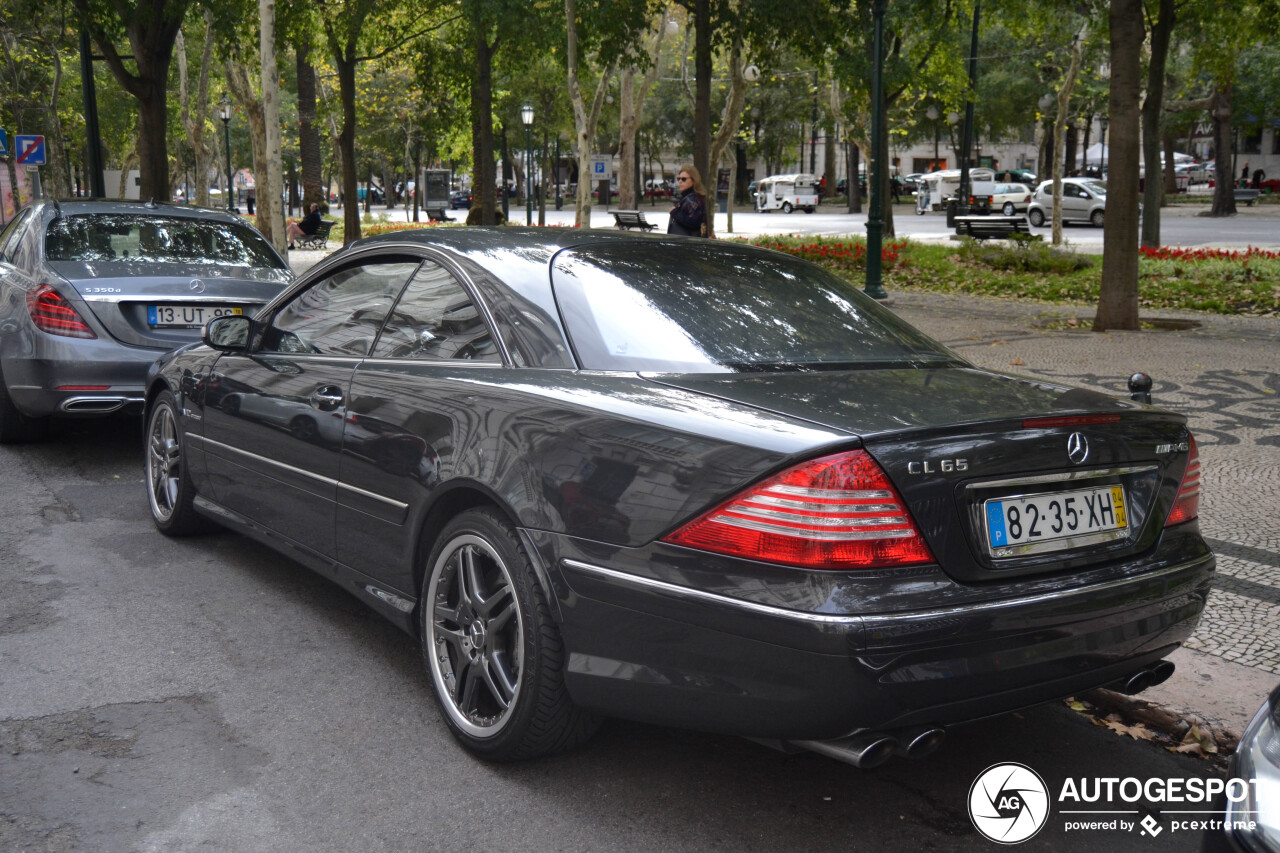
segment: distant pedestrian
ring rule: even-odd
[[[246,200],[247,211],[250,216],[255,215],[255,208],[256,200],[254,188],[247,191]]]
[[[315,234],[319,229],[322,219],[317,202],[311,204],[310,211],[300,223],[289,223],[286,230],[289,241],[289,249],[295,249],[294,238],[308,237]]]
[[[1249,178],[1249,164],[1245,163],[1242,169],[1239,186],[1242,187],[1247,187]]]
[[[894,204],[900,203],[900,196],[902,188],[902,184],[898,176],[896,175],[891,177],[891,190]]]
[[[1262,183],[1265,179],[1265,171],[1261,169],[1258,169],[1253,172],[1251,186],[1255,189],[1262,189]]]
[[[685,165],[679,170],[677,180],[679,195],[675,206],[671,209],[667,233],[688,236],[708,237],[708,229],[706,205],[706,191],[701,181],[700,174],[693,165]]]

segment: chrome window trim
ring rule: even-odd
[[[1079,588],[988,602],[980,602],[933,610],[894,614],[836,615],[800,612],[712,593],[602,567],[567,558],[561,560],[562,566],[635,586],[666,593],[685,599],[718,604],[752,613],[773,616],[809,624],[847,627],[862,626],[871,628],[964,615],[995,612],[1098,593],[1136,583],[1146,583],[1195,568],[1214,559],[1212,553],[1191,561],[1135,576],[1127,577]]]

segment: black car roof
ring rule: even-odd
[[[98,214],[147,214],[221,221],[233,221],[246,222],[243,218],[223,210],[166,202],[127,200],[81,199],[60,199],[36,202],[34,206],[38,214],[44,212],[55,212],[62,216]]]

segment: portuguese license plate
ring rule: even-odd
[[[993,550],[1031,543],[1047,542],[1127,528],[1126,496],[1122,485],[1111,485],[1097,488],[987,500],[985,505],[989,545]]]
[[[175,304],[171,305],[147,305],[148,324],[153,327],[202,327],[211,320],[222,316],[243,314],[243,307],[204,305],[188,305]]]

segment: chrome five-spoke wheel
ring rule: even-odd
[[[151,404],[147,417],[145,470],[148,486],[149,503],[154,523],[161,532],[174,536],[184,536],[210,529],[214,525],[193,509],[194,488],[187,470],[182,442],[182,434],[177,415],[177,404],[172,394],[165,390]]]

